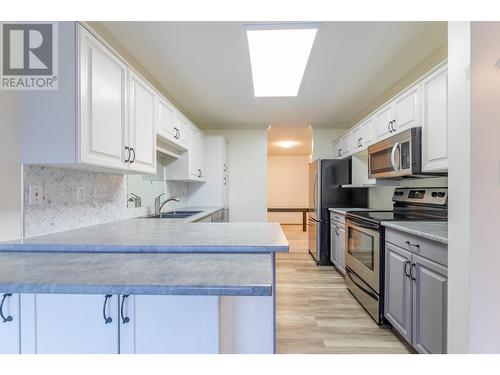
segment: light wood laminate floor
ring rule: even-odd
[[[331,266],[317,267],[311,256],[307,253],[307,232],[302,232],[301,225],[282,225],[291,246],[290,253],[277,255],[277,353],[409,353],[408,347],[389,329],[379,327],[375,323],[349,292],[341,275]]]

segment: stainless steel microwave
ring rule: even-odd
[[[422,177],[432,175],[436,176],[445,175],[447,173],[423,173],[421,169],[421,127],[414,127],[372,145],[368,147],[368,152],[369,178],[375,179],[413,177]]]

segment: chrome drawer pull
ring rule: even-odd
[[[411,247],[416,247],[414,248],[420,249],[420,245],[418,244],[413,244],[409,241],[405,241],[406,244]]]

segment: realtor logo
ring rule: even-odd
[[[49,22],[42,22],[38,23],[1,23],[1,29],[0,89],[7,90],[53,90],[58,88],[57,65],[57,23]]]

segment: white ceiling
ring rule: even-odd
[[[179,103],[194,122],[203,127],[240,127],[280,123],[344,124],[348,122],[376,98],[399,80],[422,60],[447,40],[446,22],[322,22],[318,32],[298,96],[293,98],[254,98],[247,42],[242,23],[234,22],[102,22],[113,35],[164,87],[169,94]]]
[[[288,126],[284,124],[274,125],[268,130],[268,155],[312,155],[312,132],[309,126]],[[278,145],[278,143],[284,141],[292,141],[297,143],[292,148],[283,148]]]

